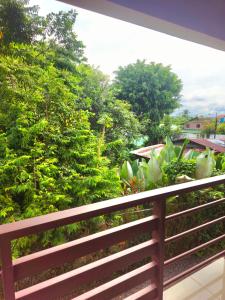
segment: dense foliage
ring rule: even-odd
[[[172,184],[188,182],[197,179],[218,175],[224,173],[225,167],[225,155],[214,156],[213,152],[208,149],[204,152],[200,153],[192,150],[188,152],[185,151],[187,140],[182,147],[175,147],[168,138],[166,145],[160,154],[151,151],[151,158],[148,162],[144,160],[125,161],[121,167],[120,171],[120,175],[124,185],[124,194],[129,194],[165,186]],[[178,212],[219,199],[224,198],[225,192],[224,185],[214,187],[168,198],[166,208],[168,214],[172,214]],[[166,237],[172,236],[209,221],[224,215],[225,204],[223,202],[219,208],[216,206],[201,210],[195,214],[183,216],[167,223],[166,230]],[[165,256],[167,258],[175,256],[200,244],[208,241],[224,233],[225,227],[223,222],[203,231],[199,234],[193,234],[177,241],[166,246]],[[142,217],[152,214],[151,206],[145,205],[146,206],[136,208],[132,213],[130,220],[139,214],[142,214]],[[224,248],[224,241],[212,247],[208,248],[202,252],[196,253],[199,255],[207,255],[218,252]]]
[[[39,17],[32,18],[31,13],[35,10],[25,5],[28,1],[5,1],[1,0],[1,17],[9,20],[1,23],[0,68],[0,97],[1,101],[0,112],[0,223],[9,222],[95,202],[120,195],[121,191],[120,181],[115,167],[108,158],[102,155],[101,146],[106,143],[99,138],[101,131],[96,129],[91,121],[94,113],[91,108],[101,94],[105,93],[104,89],[95,97],[96,90],[101,84],[100,80],[96,80],[93,90],[84,83],[92,81],[95,70],[84,62],[82,43],[77,40],[76,35],[72,32],[76,16],[75,11],[63,12],[49,15],[45,18]],[[31,239],[20,239],[14,247],[14,255],[18,255],[28,251],[33,247],[59,243],[66,239],[71,234],[79,234],[81,228],[78,223]],[[38,33],[30,28],[29,39],[23,34],[29,27],[29,21],[39,29]],[[100,222],[96,220],[90,227],[89,231]],[[18,39],[12,40],[16,34]],[[129,106],[125,111],[129,114]],[[18,28],[14,27],[16,21]],[[14,9],[9,10],[9,6]],[[132,118],[136,118],[130,113]]]
[[[153,150],[150,153],[150,158],[147,163],[145,159],[130,161],[125,161],[120,170],[120,176],[124,183],[124,191],[127,193],[147,190],[171,184],[179,183],[202,178],[210,177],[213,173],[216,163],[214,155],[212,151],[208,149],[202,153],[197,152],[193,150],[185,151],[188,141],[188,140],[185,141],[182,147],[174,145],[169,138],[166,138],[166,143],[163,149],[158,153]],[[223,161],[221,157],[221,163],[223,166]]]
[[[202,136],[210,137],[210,135],[215,135],[216,137],[216,134],[220,134],[224,135],[225,133],[225,124],[223,123],[219,123],[221,124],[216,123],[214,119],[213,121],[210,122],[206,125],[204,127],[201,132]]]
[[[119,99],[124,99],[131,103],[133,111],[136,113],[143,125],[143,133],[148,135],[150,143],[158,140],[158,126],[164,115],[170,113],[179,106],[179,102],[182,85],[180,79],[172,72],[170,67],[166,67],[161,64],[149,63],[151,64],[139,60],[135,63],[124,67],[120,67],[116,72],[116,76],[114,82],[114,87],[115,93]]]
[[[19,0],[21,1],[13,0],[0,0],[0,41],[1,39],[0,45],[7,45],[12,42],[21,43],[30,43],[34,41],[37,36],[41,32],[40,27],[40,23],[41,19],[38,15],[38,9],[36,6],[30,7],[28,6],[29,0]]]
[[[108,157],[110,157],[110,159],[113,164],[120,163],[129,156],[129,152],[133,145],[136,139],[138,139],[141,135],[140,133],[141,127],[140,123],[135,115],[131,110],[131,105],[127,102],[122,100],[118,100],[113,93],[110,87],[109,80],[107,76],[103,74],[100,70],[91,68],[89,67],[86,71],[87,76],[83,78],[81,84],[85,87],[84,92],[84,98],[89,99],[89,102],[85,102],[83,98],[81,103],[80,101],[80,106],[90,111],[90,116],[91,128],[95,131],[99,138],[100,146],[102,153]]]
[[[44,17],[39,16],[37,7],[29,7],[29,0],[0,0],[0,102],[0,224],[95,202],[123,194],[129,194],[164,186],[210,176],[225,171],[225,158],[222,154],[215,159],[214,154],[208,150],[201,154],[192,151],[184,155],[186,143],[181,147],[175,147],[168,137],[173,138],[180,132],[180,126],[190,117],[186,110],[179,119],[168,115],[178,107],[182,85],[177,75],[172,72],[170,67],[154,63],[148,64],[142,60],[124,67],[120,67],[112,84],[107,76],[97,69],[89,65],[84,55],[84,45],[78,39],[74,29],[77,13],[73,9],[67,12],[51,13]],[[135,208],[129,212],[93,219],[87,224],[75,224],[34,237],[14,242],[13,252],[15,256],[31,251],[35,248],[52,245],[82,235],[85,227],[86,235],[96,229],[130,221],[143,216]],[[148,142],[161,141],[166,137],[166,145],[160,154],[152,152],[150,161],[128,161],[130,151],[138,140],[143,139],[147,134]],[[181,206],[185,208],[202,201],[208,201],[224,194],[222,189],[205,193],[199,192],[193,194],[190,201],[186,198],[174,198],[169,201],[168,210],[175,211]],[[118,176],[118,167],[125,160]]]
[[[0,206],[0,217],[1,223],[31,217],[114,197],[120,193],[120,186],[119,179],[114,168],[108,168],[109,161],[105,158],[98,154],[98,140],[90,128],[89,112],[77,108],[77,101],[79,102],[81,88],[78,83],[79,77],[75,77],[66,70],[60,70],[55,67],[47,60],[45,55],[39,55],[39,49],[33,46],[11,45],[9,55],[1,55],[0,72],[1,89],[0,94],[1,101],[0,112],[0,143],[1,147],[0,162]]]

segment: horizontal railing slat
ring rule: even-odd
[[[180,184],[161,188],[136,194],[126,196],[114,199],[104,201],[79,207],[66,210],[45,215],[16,222],[2,225],[0,227],[0,240],[6,238],[12,240],[23,236],[41,232],[47,230],[72,223],[84,220],[93,217],[140,205],[147,202],[151,202],[160,199],[193,191],[224,183],[225,183],[225,175],[222,175],[213,177]]]
[[[132,271],[100,286],[85,293],[73,299],[74,300],[108,300],[123,293],[140,284],[150,279],[155,274],[157,266],[155,262],[150,262],[152,263],[147,264]]]
[[[194,207],[183,211],[166,216],[165,220],[167,221],[172,220],[179,217],[184,216],[188,214],[189,214],[193,213],[202,209],[208,208],[212,206],[218,205],[224,202],[225,202],[225,198],[220,198],[222,199],[215,200],[209,203],[204,204],[199,206]]]
[[[165,239],[165,243],[168,243],[173,242],[186,236],[187,235],[189,235],[198,231],[206,228],[219,222],[224,221],[225,221],[225,216],[218,218],[211,221],[205,223],[196,227],[190,229],[186,231],[182,232],[178,234]]]
[[[185,257],[193,254],[205,248],[222,240],[225,239],[225,234],[224,234],[220,236],[202,244],[195,247],[187,251],[180,254],[165,261],[164,264],[165,266],[170,264]]]
[[[136,262],[140,261],[149,256],[156,251],[157,244],[156,240],[151,240],[132,247],[114,254],[98,260],[74,270],[58,276],[52,279],[47,280],[34,286],[28,288],[21,291],[16,294],[16,299],[47,299],[48,295],[51,295],[51,297],[56,297],[62,296],[80,285],[89,283],[94,281],[97,279],[103,279],[109,276],[112,276],[113,272],[121,270],[131,265]]]
[[[188,269],[183,272],[182,272],[175,276],[164,282],[164,287],[167,287],[188,276],[201,269],[212,262],[221,257],[225,256],[225,250],[224,250],[214,255],[207,259]]]
[[[18,259],[13,262],[14,270],[14,276],[16,281],[24,277],[36,274],[49,268],[55,267],[61,265],[66,262],[69,262],[80,257],[108,247],[119,242],[130,239],[136,236],[146,232],[150,233],[155,227],[158,220],[156,216],[151,216],[142,219],[125,224],[100,232],[57,246],[44,250],[22,257]]]
[[[153,284],[149,284],[149,286],[144,288],[133,294],[125,298],[124,300],[155,300],[157,297],[157,289],[156,285],[152,283]]]

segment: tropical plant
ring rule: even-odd
[[[211,150],[207,149],[201,153],[191,150],[187,152],[186,147],[188,141],[185,141],[183,145],[178,147],[174,145],[168,137],[164,148],[158,155],[154,151],[150,154],[151,158],[148,163],[144,160],[126,161],[122,166],[120,175],[124,185],[124,193],[135,193],[154,188],[171,184],[181,183],[224,173],[225,167],[225,154],[220,154],[216,158]],[[222,198],[223,198],[225,193],[224,184],[214,188],[210,188],[182,195],[171,197],[167,199],[167,214],[171,214]],[[192,216],[177,219],[168,223],[166,227],[166,236],[170,236],[189,229],[190,225],[194,227],[214,218],[218,218],[222,216],[225,205],[221,204],[221,209],[215,208],[205,209]],[[194,247],[198,244],[209,241],[213,237],[221,235],[224,231],[224,224],[210,228],[210,231],[197,236],[190,236],[186,238],[185,243],[181,240],[175,244],[171,243],[166,249],[165,256],[168,258],[175,256],[182,252]],[[147,205],[136,207],[134,215],[130,215],[129,221],[133,220],[134,216],[140,213],[147,215],[152,213],[151,206]],[[206,255],[210,250],[213,254],[225,246],[219,244],[213,249],[207,249],[202,252],[198,252],[198,255]]]
[[[172,117],[169,115],[164,115],[163,119],[162,120],[159,125],[159,138],[164,139],[167,137],[171,137],[169,138],[173,139],[177,138],[180,135],[181,131],[181,127],[179,123],[178,125],[176,121],[175,123],[174,117]]]
[[[198,179],[210,177],[216,165],[216,160],[215,162],[214,154],[210,149],[206,149],[206,151],[205,151],[199,155],[196,159],[196,171],[195,175],[196,179]]]
[[[123,164],[120,170],[120,177],[124,184],[125,193],[132,193],[151,189],[170,184],[180,183],[197,179],[208,177],[210,177],[213,173],[216,163],[213,152],[207,148],[203,153],[199,153],[192,150],[185,153],[185,150],[189,140],[185,140],[182,146],[175,146],[168,137],[166,139],[166,143],[163,149],[158,154],[153,150],[150,154],[150,158],[147,163],[143,158],[141,161],[137,160],[132,162],[126,161]],[[225,164],[221,158],[221,163],[224,167]]]

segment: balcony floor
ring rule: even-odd
[[[212,263],[204,268],[176,284],[164,291],[164,300],[225,300],[225,259],[221,258]]]

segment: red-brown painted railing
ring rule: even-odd
[[[164,262],[164,245],[225,220],[225,217],[218,218],[184,232],[168,238],[164,239],[164,229],[166,222],[203,209],[223,203],[225,199],[221,199],[165,217],[166,198],[225,183],[225,175],[210,178],[172,186],[101,202],[29,219],[9,224],[0,225],[0,248],[2,269],[1,274],[5,298],[7,300],[24,299],[53,299],[68,294],[77,287],[108,276],[146,258],[151,257],[151,262],[97,287],[73,299],[95,299],[108,300],[150,279],[151,284],[125,299],[163,299],[163,288],[192,273],[217,258],[225,254],[225,250],[221,252],[192,268],[163,283],[163,274],[164,266],[192,254],[225,238],[225,234],[176,256]],[[44,250],[13,260],[11,254],[11,241],[18,238],[76,222],[143,204],[152,203],[153,207],[151,216],[84,237],[64,244]],[[34,275],[51,268],[62,265],[66,262],[70,262],[81,257],[111,246],[119,242],[133,239],[143,233],[149,233],[149,240],[93,262],[63,274],[18,291],[14,289],[15,282],[25,277]]]

